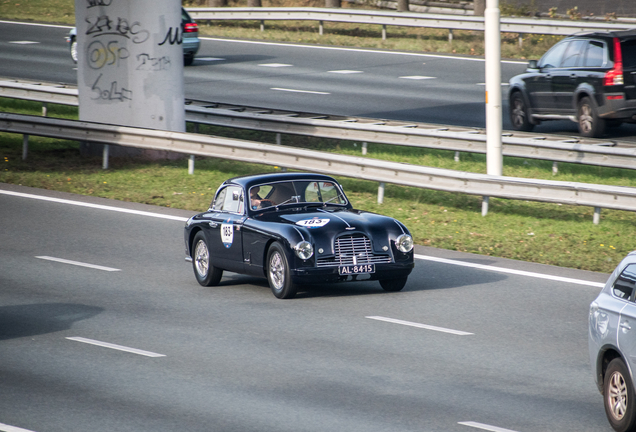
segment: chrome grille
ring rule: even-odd
[[[341,236],[337,238],[334,246],[335,256],[328,258],[319,258],[317,261],[317,266],[322,267],[346,265],[375,264],[373,263],[389,263],[392,261],[390,255],[374,255],[370,239],[364,235],[359,234]]]

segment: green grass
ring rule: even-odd
[[[636,217],[632,212],[602,210],[600,225],[592,224],[593,208],[499,199],[491,199],[489,215],[481,217],[481,198],[469,195],[387,185],[384,204],[377,204],[377,183],[346,178],[339,178],[355,207],[396,217],[405,223],[413,234],[417,244],[447,249],[602,272],[611,272],[624,255],[634,249],[632,238]],[[187,175],[187,159],[154,161],[111,157],[109,170],[101,170],[101,158],[79,156],[79,143],[35,137],[30,138],[28,159],[22,162],[22,139],[20,135],[0,133],[0,182],[190,210],[194,213],[206,209],[221,182],[232,176],[281,170],[277,168],[210,158],[197,158],[195,175]],[[558,176],[551,176],[551,162],[504,158],[504,174],[510,176],[632,186],[636,186],[636,173],[629,170],[613,169],[560,163]],[[474,172],[486,172],[485,156],[463,153],[461,163],[453,162],[454,152],[370,144],[368,157]],[[283,135],[283,144],[361,156],[359,143]],[[202,126],[200,132],[266,142],[275,143],[275,134]],[[0,98],[0,110],[38,115],[42,112],[40,104]],[[49,116],[77,118],[76,108],[49,105]]]

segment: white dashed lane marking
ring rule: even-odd
[[[473,335],[473,333],[450,329],[441,327],[418,323],[406,321],[390,318],[378,316],[368,316],[364,318],[397,324],[430,330],[440,332],[463,336]]]
[[[475,428],[492,432],[517,432],[512,430],[490,425],[469,421],[471,422],[459,422],[458,424]]]
[[[423,80],[436,79],[436,77],[426,76],[401,76],[400,79],[419,80]]]
[[[113,272],[122,271],[119,269],[113,268],[75,261],[47,256],[36,256],[35,258],[67,264],[77,266],[85,267],[94,269],[99,270]]]
[[[301,93],[311,94],[322,95],[328,95],[331,93],[327,92],[314,91],[304,90],[295,89],[279,88],[271,88],[271,90],[288,92]]]
[[[266,67],[277,68],[286,67],[290,67],[294,66],[290,64],[274,63],[271,63],[267,64],[260,64],[257,66]]]
[[[349,70],[335,70],[331,71],[328,71],[328,73],[341,74],[358,74],[363,73],[363,71]]]
[[[66,339],[83,343],[126,352],[132,353],[144,356],[151,357],[165,357],[165,355],[152,352],[109,343],[80,337],[67,337]]]

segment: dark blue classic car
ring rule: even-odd
[[[301,286],[326,282],[378,280],[385,291],[399,291],[404,287],[413,267],[413,240],[407,228],[395,219],[364,211],[354,210],[337,181],[328,176],[308,173],[277,173],[239,177],[225,181],[218,190],[209,209],[188,219],[185,228],[185,244],[186,260],[192,262],[196,280],[203,286],[213,286],[219,284],[224,270],[267,278],[273,294],[279,298],[293,298]]]

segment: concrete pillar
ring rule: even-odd
[[[502,151],[502,103],[501,80],[501,45],[499,0],[487,0],[487,7],[485,11],[485,74],[486,92],[485,96],[486,106],[487,162],[487,174],[501,176],[503,160]]]
[[[184,106],[182,32],[180,2],[173,0],[102,1],[87,0],[75,0],[75,8],[79,59],[78,66],[79,120],[180,132],[185,132],[185,113]],[[120,146],[112,149],[120,152]]]

